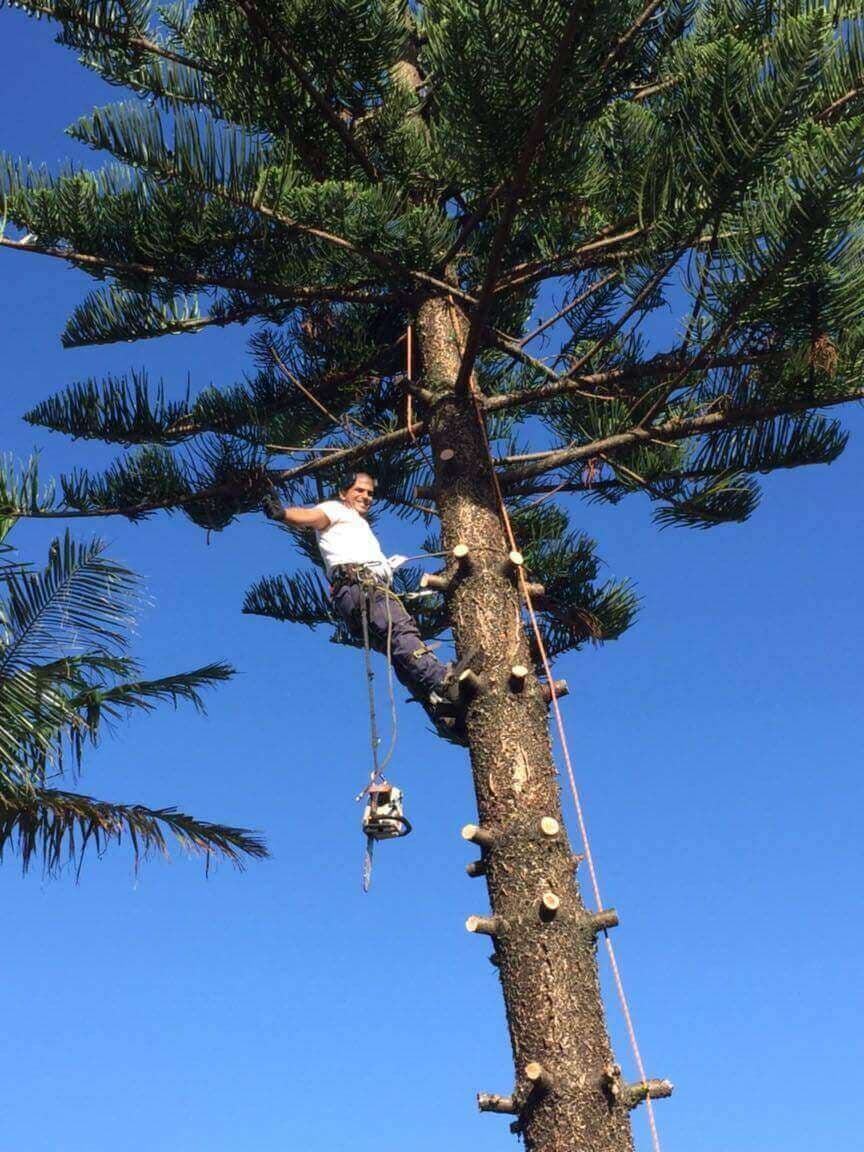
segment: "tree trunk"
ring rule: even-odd
[[[452,302],[435,297],[420,304],[416,320],[424,387],[436,393],[428,414],[436,471],[436,491],[444,549],[468,545],[470,565],[459,569],[445,595],[458,653],[476,652],[472,665],[482,683],[465,697],[466,724],[481,830],[466,828],[466,838],[481,840],[492,915],[470,918],[469,930],[492,936],[505,1002],[516,1073],[513,1104],[528,1152],[633,1152],[626,1096],[606,1083],[613,1058],[603,1014],[596,960],[596,925],[583,904],[574,875],[573,853],[564,832],[556,770],[551,751],[547,706],[534,673],[521,681],[511,675],[513,665],[532,666],[515,576],[507,567],[508,544],[497,508],[487,454],[470,395],[457,396],[454,390],[466,329],[466,319]]]

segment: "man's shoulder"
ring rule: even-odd
[[[327,500],[316,505],[316,509],[323,511],[329,520],[331,525],[338,522],[345,522],[350,520],[355,513],[340,501],[336,500]]]

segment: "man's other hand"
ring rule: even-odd
[[[269,492],[263,499],[262,504],[262,508],[266,516],[270,519],[277,521],[284,521],[284,507],[275,492]]]

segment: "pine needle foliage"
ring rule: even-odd
[[[826,410],[864,397],[864,279],[861,170],[864,157],[864,12],[850,0],[675,0],[666,5],[620,0],[587,7],[551,0],[436,0],[423,4],[384,0],[192,0],[159,8],[147,0],[18,0],[10,6],[47,23],[82,62],[118,88],[118,101],[78,119],[69,134],[108,160],[102,168],[49,172],[7,157],[0,164],[0,184],[8,225],[0,246],[65,260],[100,282],[71,315],[63,340],[70,346],[201,332],[209,326],[251,322],[253,373],[231,387],[150,381],[143,371],[76,383],[31,409],[33,424],[119,445],[124,453],[101,475],[80,469],[43,491],[34,475],[0,474],[0,517],[62,511],[143,517],[177,510],[210,531],[255,508],[271,484],[291,501],[319,500],[352,462],[372,467],[384,507],[429,527],[434,521],[424,415],[431,380],[406,378],[405,331],[423,298],[449,295],[471,324],[463,369],[481,391],[498,469],[533,575],[547,590],[538,607],[555,653],[622,634],[638,605],[629,581],[602,581],[594,543],[572,531],[554,497],[571,493],[612,506],[634,493],[648,497],[658,525],[706,528],[747,519],[759,505],[761,473],[836,460],[847,436]],[[334,622],[309,541],[300,550],[314,568],[260,580],[248,593],[243,610],[314,626]],[[447,630],[435,598],[411,603],[426,636]],[[414,387],[416,431],[406,429],[407,396]],[[657,335],[671,306],[677,319]]]
[[[0,859],[7,852],[16,855],[25,871],[38,858],[47,874],[55,874],[68,862],[80,866],[89,846],[100,856],[111,843],[127,840],[131,846],[136,866],[151,853],[167,853],[169,838],[190,854],[203,856],[207,866],[220,856],[241,867],[246,858],[267,855],[260,838],[244,829],[202,821],[171,808],[152,809],[142,805],[109,803],[74,791],[58,790],[54,785],[59,777],[78,779],[87,747],[98,745],[104,733],[134,712],[151,712],[160,705],[188,703],[203,713],[203,691],[232,677],[234,669],[221,662],[155,679],[144,678],[139,664],[128,653],[130,634],[144,595],[138,577],[107,556],[102,541],[76,542],[68,532],[50,545],[47,565],[41,570],[13,561],[3,542],[14,522],[10,517],[0,526],[0,545],[4,548],[0,573]]]

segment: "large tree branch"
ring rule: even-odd
[[[347,465],[370,459],[379,452],[402,446],[426,432],[426,423],[421,421],[389,432],[360,444],[332,452],[324,458],[309,461],[286,470],[272,472],[271,477],[276,482],[284,483],[336,467],[342,468]]]
[[[488,397],[485,401],[486,410],[495,411],[543,402],[560,395],[576,394],[595,399],[605,398],[594,391],[599,388],[614,387],[634,379],[669,375],[681,369],[684,359],[679,353],[662,353],[648,361],[600,372],[577,375],[558,375],[540,361],[527,360],[551,378],[549,383],[529,389]],[[764,363],[784,356],[780,351],[712,357],[699,367],[699,371],[706,372],[712,369],[742,367]],[[505,351],[511,351],[510,345],[502,340],[498,345]]]
[[[613,64],[619,59],[630,42],[647,23],[662,4],[664,0],[649,0],[648,4],[622,35],[616,41],[600,68],[601,72]]]
[[[617,231],[626,221],[602,230],[591,240],[570,251],[550,260],[532,260],[512,267],[508,272],[512,274],[509,279],[500,281],[495,289],[495,295],[528,287],[543,281],[583,272],[589,269],[601,267],[613,260],[620,260],[632,255],[638,258],[639,253],[632,250],[616,251],[616,246],[634,239],[647,238],[651,227],[635,227]],[[699,235],[688,241],[681,250],[683,254],[687,247],[700,248],[712,242],[712,235]],[[595,252],[601,254],[599,259],[590,258]],[[727,238],[729,234],[720,234],[719,239]],[[609,248],[614,250],[606,255]]]
[[[267,296],[280,300],[298,303],[320,301],[355,303],[388,303],[404,299],[405,294],[394,291],[376,293],[363,288],[350,289],[323,285],[307,286],[289,286],[267,281],[251,280],[238,277],[220,277],[159,267],[153,265],[84,253],[62,246],[43,245],[37,241],[23,240],[17,241],[0,236],[0,246],[11,250],[62,259],[87,270],[106,272],[149,280],[161,280],[184,287],[237,291],[253,296]]]
[[[189,184],[199,191],[212,194],[236,207],[259,215],[286,229],[314,239],[352,254],[367,262],[389,275],[421,284],[452,296],[467,305],[476,304],[475,297],[456,286],[420,269],[413,269],[382,253],[355,243],[343,236],[285,215],[273,208],[231,194],[227,188],[210,186],[189,178],[188,174],[170,165],[155,163],[150,166],[122,153],[119,158],[159,179],[174,180]]]
[[[330,402],[338,393],[340,389],[378,368],[383,375],[388,369],[381,361],[393,355],[405,339],[404,334],[390,344],[377,350],[371,355],[350,368],[324,373],[304,385],[303,391],[314,397],[313,404]],[[236,432],[218,421],[212,422],[196,421],[192,415],[180,418],[165,434],[178,441],[202,434]],[[264,419],[270,419],[286,412],[296,403],[296,396],[292,394],[285,402],[271,405],[264,414]],[[296,451],[312,451],[311,446],[297,446]],[[259,440],[248,437],[241,437],[257,444]]]
[[[513,176],[503,195],[503,210],[491,244],[489,257],[478,301],[473,310],[455,386],[456,393],[467,386],[482,339],[501,263],[520,199],[525,190],[530,169],[544,136],[549,116],[560,89],[566,63],[584,13],[582,2],[574,4],[566,23],[542,93],[521,149]]]
[[[739,319],[764,290],[783,273],[813,230],[809,228],[797,235],[788,246],[781,259],[771,267],[767,276],[760,276],[741,294],[727,314],[723,325],[715,330],[700,350],[681,367],[678,373],[660,392],[640,422],[643,426],[650,424],[680,384],[692,371],[700,369],[713,352],[722,345],[734,329]],[[689,340],[692,325],[705,291],[705,280],[703,276],[684,338],[684,347]],[[709,259],[715,248],[718,232],[716,224],[713,229]],[[576,364],[571,372],[582,366],[583,361]]]
[[[604,454],[609,455],[652,440],[667,443],[811,410],[815,411],[864,400],[864,388],[853,392],[824,398],[818,401],[803,400],[767,405],[756,405],[730,412],[717,412],[683,420],[673,420],[650,429],[638,427],[586,444],[540,454],[530,458],[505,458],[497,463],[507,465],[510,459],[517,465],[501,472],[502,484],[508,489],[561,467]],[[425,422],[417,422],[409,428],[399,428],[361,444],[334,451],[323,458],[310,461],[286,470],[273,470],[268,475],[272,482],[284,484],[297,479],[372,458],[379,452],[401,446],[426,432]],[[154,501],[133,506],[91,510],[49,510],[37,512],[14,508],[0,508],[0,514],[39,519],[98,518],[120,515],[139,516],[160,510],[185,506],[223,495],[237,496],[237,484],[228,483],[201,490],[180,501]]]
[[[567,304],[518,341],[519,347],[523,348],[554,325],[613,281],[619,278],[620,272],[616,270],[602,277],[590,285]]]
[[[495,296],[519,289],[523,289],[547,279],[558,278],[598,266],[608,260],[619,258],[622,254],[616,251],[608,252],[627,241],[647,236],[649,229],[638,227],[628,227],[624,221],[623,231],[621,224],[610,226],[600,231],[590,240],[551,260],[530,260],[507,269],[508,278],[500,280],[495,288]],[[600,253],[600,259],[592,259],[595,253]]]
[[[501,477],[503,485],[510,487],[562,467],[603,454],[612,454],[629,449],[636,444],[654,442],[672,443],[698,435],[703,435],[812,410],[816,411],[864,399],[864,388],[854,392],[825,398],[817,401],[809,399],[750,406],[730,411],[719,411],[685,419],[674,419],[659,425],[647,428],[636,426],[626,431],[585,444],[538,454],[530,458],[522,457],[504,458],[497,463],[507,466],[511,460],[516,467],[508,467]]]
[[[537,495],[549,497],[561,493],[588,493],[615,490],[622,495],[634,493],[657,483],[682,482],[709,479],[718,475],[718,469],[702,468],[694,468],[665,472],[650,482],[640,478],[636,480],[635,486],[628,486],[618,477],[599,480],[579,480],[533,484],[508,489],[507,496],[513,498]],[[785,468],[807,466],[813,462],[807,461],[801,464],[785,465],[765,468],[757,465],[751,466],[737,466],[734,471],[749,474],[763,474]],[[636,474],[627,469],[630,478],[635,478]],[[615,469],[612,461],[607,461],[609,467]]]
[[[252,205],[230,198],[237,206],[250,209],[288,229],[292,229],[358,256],[385,272],[409,280],[413,280],[450,295],[469,305],[476,303],[475,297],[448,283],[424,271],[407,267],[383,254],[356,244],[343,237],[317,227],[296,221],[262,205]]]
[[[227,482],[199,490],[179,500],[150,501],[132,505],[85,510],[50,509],[37,511],[0,505],[0,516],[12,516],[22,519],[53,519],[102,518],[115,516],[140,517],[157,511],[180,508],[221,497],[237,497],[239,485],[235,482]],[[427,429],[424,422],[416,422],[409,428],[400,428],[350,448],[334,450],[323,457],[283,470],[271,470],[266,474],[270,483],[282,484],[327,470],[370,459],[380,452],[413,441]],[[263,476],[250,479],[247,490],[251,492],[264,484]]]
[[[545,376],[551,381],[557,381],[561,378],[556,372],[542,361],[532,356],[524,350],[520,343],[503,333],[493,329],[488,338],[492,345],[508,355],[514,360]]]
[[[377,182],[380,178],[378,171],[345,122],[316,87],[306,70],[267,18],[261,13],[254,0],[235,0],[251,27],[262,35],[284,61],[302,88],[318,109],[325,121],[336,133],[369,178]]]

